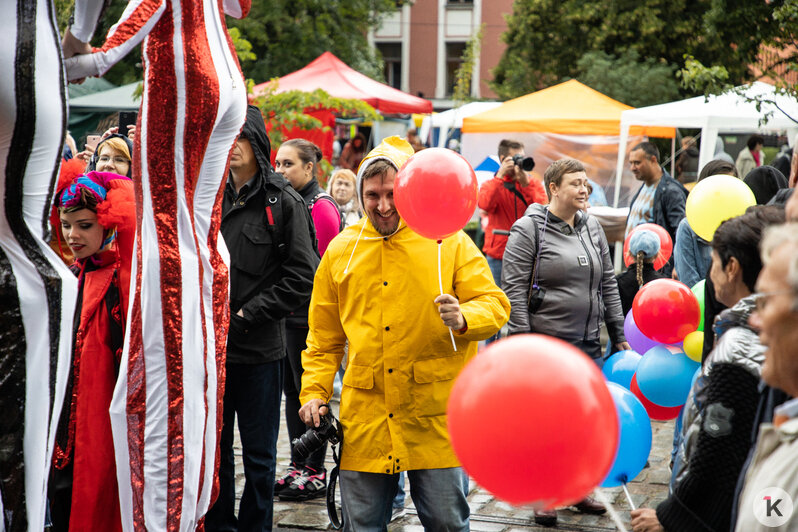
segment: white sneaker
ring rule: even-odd
[[[404,507],[395,507],[392,509],[392,513],[391,517],[390,522],[393,522],[400,519],[406,515],[406,512]]]

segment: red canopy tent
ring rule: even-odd
[[[299,70],[279,78],[278,92],[297,90],[309,92],[321,88],[333,97],[362,100],[383,114],[431,113],[433,109],[431,101],[417,97],[378,82],[352,69],[330,52],[325,52],[305,67]],[[258,95],[270,82],[266,82],[253,86],[253,94]]]

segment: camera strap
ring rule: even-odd
[[[535,289],[539,288],[538,283],[538,267],[542,248],[545,241],[545,234],[547,229],[548,217],[548,208],[546,208],[544,220],[544,225],[542,231],[538,232],[537,229],[537,224],[533,218],[532,218],[536,233],[537,246],[536,257],[532,275],[532,283],[531,288]]]
[[[338,516],[335,503],[335,490],[339,474],[340,464],[340,458],[337,451],[343,448],[343,432],[341,431],[338,445],[331,445],[333,457],[335,465],[329,474],[328,481],[328,485],[326,495],[326,501],[328,516],[333,529],[338,530],[342,529],[342,523]],[[330,403],[326,403],[319,406],[326,407],[331,411]]]
[[[336,447],[341,446],[340,442],[338,445],[333,445],[332,448],[333,457],[336,465],[334,466],[329,475],[326,497],[328,516],[333,529],[340,530],[342,526],[342,524],[338,517],[335,502],[335,490],[339,473],[340,460],[336,451]]]

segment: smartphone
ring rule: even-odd
[[[120,111],[119,114],[118,130],[118,134],[126,136],[128,135],[128,125],[136,125],[137,117],[138,112],[134,111]]]
[[[101,139],[101,135],[87,135],[86,142],[86,146],[94,150],[96,149],[97,145]]]

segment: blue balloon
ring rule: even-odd
[[[637,383],[643,396],[657,405],[665,407],[676,407],[684,404],[690,391],[693,376],[701,364],[692,360],[678,347],[666,345],[661,345],[652,348],[644,354],[637,368]]]
[[[615,353],[606,360],[603,366],[602,371],[608,382],[616,383],[627,389],[630,388],[631,381],[636,371],[642,356],[635,351],[631,350],[625,350]]]
[[[615,487],[631,481],[642,471],[648,459],[652,446],[652,431],[650,419],[643,405],[632,392],[615,383],[608,382],[608,388],[613,398],[619,418],[620,434],[618,451],[612,467],[602,483],[601,487]]]

